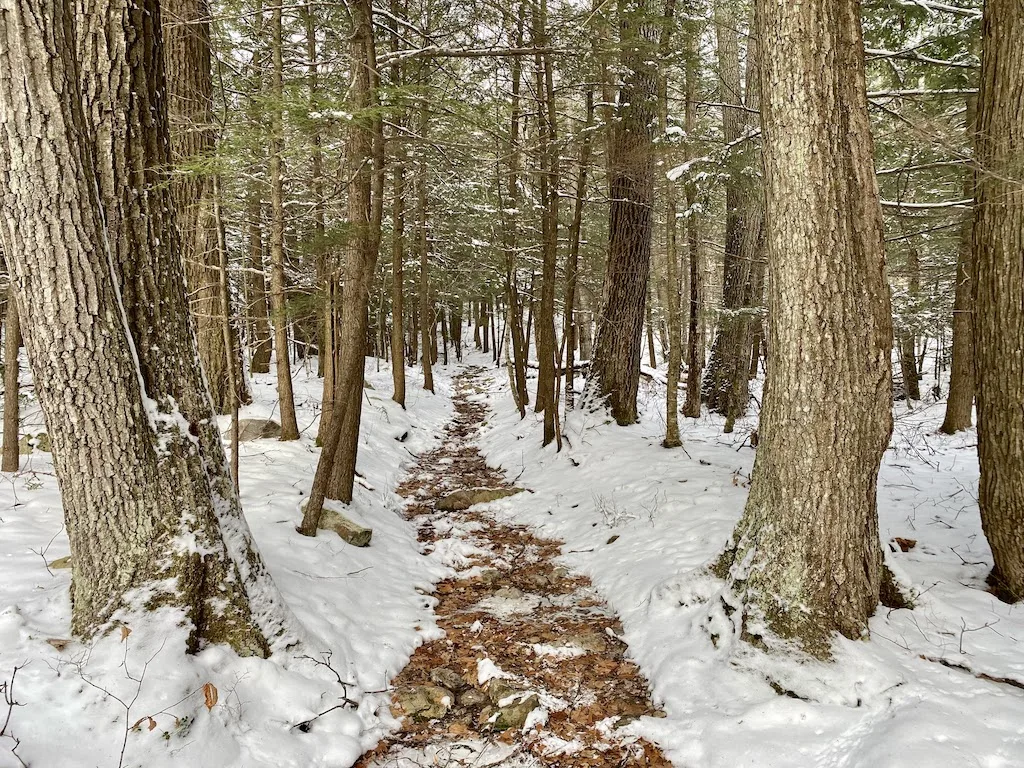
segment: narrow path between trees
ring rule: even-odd
[[[635,665],[626,658],[620,623],[585,578],[556,564],[561,542],[537,538],[524,527],[498,523],[476,504],[518,492],[499,471],[489,468],[472,442],[488,408],[474,396],[482,369],[469,367],[456,378],[455,415],[439,448],[422,456],[398,491],[410,500],[406,513],[419,523],[419,537],[432,549],[444,548],[462,567],[458,577],[437,584],[435,614],[446,637],[422,646],[393,682],[392,712],[402,719],[402,729],[363,757],[356,768],[412,768],[430,766],[606,768],[632,766],[671,767],[656,746],[632,734],[630,726],[640,716],[663,716],[649,700],[647,683]]]

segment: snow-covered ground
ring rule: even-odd
[[[322,384],[310,371],[295,371],[295,397],[302,439],[287,444],[271,439],[242,443],[240,484],[245,515],[269,568],[309,639],[292,658],[241,659],[218,647],[183,661],[180,632],[156,615],[152,627],[132,627],[129,637],[109,636],[85,645],[70,638],[69,570],[47,568],[47,564],[70,553],[50,454],[37,451],[22,459],[22,472],[0,475],[0,685],[17,670],[9,732],[21,741],[16,754],[33,768],[145,766],[346,768],[394,724],[388,709],[387,685],[419,644],[439,633],[432,619],[431,585],[451,572],[439,556],[423,556],[414,526],[400,517],[401,499],[392,492],[414,455],[435,445],[451,412],[449,379],[440,376],[433,396],[410,375],[406,412],[391,401],[390,368],[368,360],[361,443],[355,504],[344,513],[374,528],[371,547],[354,548],[327,531],[310,540],[295,533],[300,504],[308,493],[319,451],[314,445]],[[252,380],[254,403],[243,410],[242,418],[274,417],[277,388],[272,374]],[[45,428],[27,386],[22,431],[35,433]],[[0,767],[19,766],[10,738],[0,738]],[[307,727],[294,727],[341,703],[345,696],[359,705],[333,710]],[[208,711],[201,687],[208,682],[217,687],[218,703]],[[8,708],[0,703],[0,728]]]
[[[505,372],[495,371],[488,396],[494,413],[478,442],[491,465],[499,465],[533,491],[492,504],[497,514],[537,526],[544,534],[564,540],[566,562],[587,574],[622,619],[630,652],[651,681],[656,703],[664,705],[668,718],[644,720],[640,733],[658,742],[676,765],[691,768],[735,768],[739,766],[866,768],[930,766],[1024,767],[1024,690],[942,665],[939,659],[994,677],[1024,681],[1024,606],[1003,604],[983,589],[992,558],[981,530],[976,499],[978,472],[974,430],[952,437],[937,434],[945,404],[895,405],[895,432],[881,469],[879,488],[880,529],[889,566],[914,596],[915,610],[880,611],[872,621],[870,642],[838,641],[834,664],[773,659],[736,644],[726,632],[715,647],[709,636],[723,620],[708,604],[722,586],[700,570],[720,553],[742,511],[755,453],[747,439],[756,422],[752,416],[739,422],[733,435],[722,434],[722,418],[680,419],[684,449],[663,449],[664,387],[650,380],[641,383],[641,423],[625,428],[587,414],[573,413],[565,424],[566,444],[561,452],[540,448],[541,425],[532,412],[522,422],[510,404]],[[779,696],[767,682],[769,678],[802,698]],[[918,542],[908,553],[892,542],[896,536]]]
[[[631,654],[649,678],[667,719],[645,719],[636,727],[660,745],[679,768],[752,766],[933,767],[941,766],[1024,767],[1024,690],[942,665],[938,658],[990,676],[1024,681],[1024,607],[1001,604],[982,588],[991,558],[981,530],[976,506],[977,468],[973,431],[952,438],[936,434],[943,406],[896,407],[896,431],[881,472],[879,498],[883,542],[901,537],[918,542],[907,552],[887,545],[886,560],[915,597],[916,609],[878,613],[868,642],[839,641],[832,665],[767,659],[723,637],[716,648],[705,629],[718,583],[693,575],[720,551],[741,512],[754,454],[746,440],[754,420],[742,420],[733,435],[722,435],[720,419],[682,420],[684,450],[663,450],[663,385],[654,380],[642,383],[642,420],[627,429],[578,412],[567,419],[565,449],[540,448],[540,423],[531,412],[520,422],[503,369],[495,369],[485,397],[493,409],[478,441],[489,461],[530,491],[492,504],[493,511],[565,540],[564,558],[587,574],[622,618]],[[394,724],[387,708],[387,684],[421,642],[437,636],[429,593],[432,583],[451,574],[459,553],[442,545],[426,555],[393,490],[414,455],[435,444],[451,412],[451,368],[435,370],[436,396],[422,391],[416,371],[410,371],[407,412],[390,402],[390,371],[368,359],[356,504],[345,512],[375,529],[371,547],[357,550],[328,532],[307,540],[292,530],[318,458],[314,442],[321,384],[310,371],[295,371],[296,395],[302,439],[291,444],[265,439],[243,444],[240,475],[244,510],[265,560],[309,638],[301,658],[244,660],[216,647],[184,660],[177,634],[162,621],[85,645],[69,638],[68,572],[45,565],[69,553],[50,455],[36,451],[15,475],[0,475],[0,683],[19,665],[8,731],[21,740],[17,755],[34,768],[148,766],[346,768]],[[242,417],[273,416],[276,400],[273,376],[255,377],[254,400]],[[19,765],[8,739],[0,739],[0,768]],[[23,431],[40,431],[38,411],[28,402]],[[201,688],[208,681],[218,689],[218,703],[208,711]],[[331,711],[306,726],[298,726],[346,698],[358,704]],[[768,676],[802,698],[779,696],[767,683]],[[0,703],[0,728],[8,709]]]

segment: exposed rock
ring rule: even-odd
[[[442,687],[431,685],[424,686],[412,686],[397,690],[392,697],[392,714],[398,717],[407,716],[416,721],[424,721],[442,718],[449,712],[455,700],[455,695],[450,691]]]
[[[475,688],[469,688],[461,693],[458,697],[458,704],[469,709],[476,709],[488,704],[489,700],[488,696],[483,692]]]
[[[458,673],[453,670],[448,668],[439,667],[431,670],[429,675],[431,682],[439,686],[453,691],[457,693],[468,687],[468,683]]]
[[[373,531],[356,523],[334,510],[323,509],[319,525],[319,530],[331,530],[338,534],[343,540],[357,547],[365,547],[369,545],[371,540]]]
[[[42,432],[35,435],[27,434],[21,437],[19,441],[19,455],[28,455],[32,453],[33,449],[45,452],[51,452],[51,443],[48,433]]]
[[[506,586],[498,590],[494,593],[494,597],[505,599],[518,599],[523,597],[524,593],[519,589],[514,586]]]
[[[508,698],[522,693],[522,689],[513,686],[503,679],[495,678],[488,683],[487,690],[487,696],[494,705],[499,705],[499,703]]]
[[[511,496],[521,492],[522,488],[478,488],[476,489],[466,489],[455,491],[446,495],[436,505],[436,509],[444,511],[463,511],[476,504],[487,503]]]
[[[532,694],[523,699],[498,709],[497,715],[492,724],[494,730],[501,731],[512,729],[521,729],[525,724],[530,713],[541,705],[537,694]]]
[[[279,438],[281,434],[281,427],[279,423],[269,419],[240,419],[238,423],[239,441],[244,442],[259,439],[264,439]]]

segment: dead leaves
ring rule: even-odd
[[[403,721],[403,731],[365,755],[357,765],[366,768],[388,764],[386,755],[392,747],[424,747],[446,741],[480,738],[515,744],[550,768],[672,768],[655,745],[597,725],[612,717],[621,726],[641,716],[659,714],[650,701],[647,683],[635,665],[623,657],[624,645],[616,639],[622,632],[621,623],[594,591],[589,580],[555,565],[563,543],[540,538],[523,526],[500,524],[479,508],[452,513],[444,520],[474,531],[467,539],[490,554],[470,558],[480,576],[442,581],[435,589],[437,622],[446,637],[420,647],[392,684],[396,688],[431,685],[431,671],[444,668],[462,676],[470,689],[458,695],[456,705],[441,718],[427,722]],[[406,515],[421,520],[417,538],[428,544],[450,535],[448,526],[437,524],[436,501],[459,488],[508,488],[504,475],[486,465],[480,453],[468,443],[487,414],[484,405],[456,397],[457,416],[441,446],[420,459],[398,491],[409,499]],[[487,656],[511,677],[507,682],[518,690],[541,692],[552,698],[546,723],[525,734],[515,727],[493,734],[490,716],[494,713],[483,686],[477,686],[477,662]],[[502,617],[483,610],[479,603],[500,593],[540,597],[539,605],[529,613]],[[544,741],[548,735],[584,746],[572,754],[549,754]],[[573,655],[534,646],[575,647],[583,652]]]
[[[204,697],[204,702],[207,709],[210,710],[218,703],[218,690],[212,683],[208,682],[202,686],[202,690]]]

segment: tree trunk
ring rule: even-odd
[[[607,403],[617,424],[626,425],[636,422],[640,361],[647,289],[650,269],[654,167],[653,133],[657,118],[656,110],[657,70],[654,42],[657,28],[648,9],[648,0],[640,0],[632,5],[620,0],[619,9],[622,81],[618,98],[618,121],[613,125],[609,162],[610,185],[609,246],[605,282],[605,296],[588,386],[595,386],[595,396]]]
[[[682,344],[680,301],[679,258],[677,243],[677,199],[675,182],[669,181],[665,186],[665,214],[666,304],[668,319],[668,344],[666,386],[666,431],[662,445],[666,448],[680,447],[682,443],[679,431],[678,416],[679,412],[678,391]],[[664,70],[658,78],[659,126],[661,135],[667,139],[669,109],[668,102],[668,75]],[[665,0],[665,25],[661,33],[660,52],[663,56],[668,55],[675,10],[675,0]]]
[[[975,385],[974,381],[973,280],[973,251],[972,236],[974,213],[973,208],[965,212],[965,218],[961,225],[952,326],[952,357],[949,388],[944,421],[939,430],[949,435],[971,427]],[[965,129],[969,144],[973,149],[977,114],[977,96],[969,95],[966,101]],[[963,199],[973,199],[975,194],[975,170],[969,167],[964,174]]]
[[[538,134],[538,182],[541,225],[542,270],[541,275],[541,298],[536,321],[538,372],[535,412],[544,412],[542,445],[546,446],[556,439],[556,347],[554,314],[557,276],[558,202],[559,167],[556,140],[557,115],[556,110],[551,56],[549,52],[538,52],[535,57]],[[538,50],[543,49],[548,40],[548,19],[547,0],[542,0],[533,7],[532,40]]]
[[[6,334],[4,340],[4,404],[2,455],[2,465],[0,471],[7,472],[18,472],[20,461],[19,430],[20,415],[19,386],[19,352],[22,342],[17,302],[12,292],[8,297],[6,315]]]
[[[283,141],[283,46],[282,7],[278,3],[272,10],[272,63],[271,94],[272,98],[269,170],[272,209],[270,247],[271,277],[270,308],[273,329],[282,441],[298,439],[299,435],[294,403],[289,354],[284,243],[285,217],[282,163]]]
[[[50,434],[72,552],[72,626],[84,636],[103,626],[115,612],[137,613],[137,589],[149,594],[148,604],[177,607],[190,630],[187,650],[198,650],[202,643],[226,642],[242,654],[266,655],[269,640],[285,643],[289,615],[252,542],[235,494],[199,360],[195,329],[189,313],[172,198],[165,171],[170,162],[158,4],[154,0],[95,2],[79,9],[73,24],[71,6],[49,0],[16,0],[0,20],[0,172],[13,183],[0,187],[0,210],[5,211],[4,250],[11,256],[19,305],[30,306],[48,321],[25,325],[25,342]],[[132,92],[132,100],[117,99],[120,87]],[[80,83],[69,78],[87,61]]]
[[[207,0],[166,0],[162,3],[165,64],[172,161],[175,167],[172,184],[191,308],[196,323],[201,360],[210,387],[215,409],[219,414],[229,413],[236,395],[247,401],[247,395],[229,391],[229,377],[244,385],[244,378],[228,370],[229,354],[223,343],[222,322],[231,310],[223,307],[219,281],[219,256],[215,224],[213,220],[211,176],[205,166],[213,155],[216,139],[212,113],[213,91],[210,42],[210,14]]]
[[[769,280],[769,360],[759,444],[747,506],[718,569],[727,572],[745,605],[744,632],[772,646],[772,636],[798,641],[809,654],[828,657],[833,631],[854,639],[867,636],[869,618],[878,604],[882,564],[877,523],[876,496],[878,467],[891,433],[891,314],[885,264],[882,218],[873,166],[873,150],[867,111],[860,5],[857,0],[792,4],[759,0],[765,179],[767,198]]]
[[[975,298],[975,347],[980,475],[979,502],[982,524],[995,560],[990,582],[1001,597],[1012,602],[1024,599],[1024,463],[1024,291],[1024,123],[1024,106],[1019,85],[1024,74],[1024,6],[1017,0],[987,0],[984,13],[982,66],[978,110],[977,159],[979,167],[974,232],[976,273]]]
[[[404,409],[406,393],[404,342],[404,270],[405,184],[404,167],[405,153],[404,148],[400,147],[395,161],[393,182],[392,223],[392,272],[391,289],[392,321],[390,342],[391,346],[393,393],[392,399]]]
[[[426,162],[420,162],[416,178],[416,248],[418,253],[419,267],[419,321],[421,332],[421,361],[425,390],[434,393],[432,341],[433,331],[435,326],[430,297],[429,266],[429,247],[427,225],[428,186]],[[420,107],[420,135],[424,137],[429,129],[426,100],[422,100]]]
[[[687,212],[686,222],[687,256],[689,272],[689,293],[688,312],[686,397],[682,410],[685,417],[699,419],[701,412],[701,397],[700,388],[704,359],[704,348],[702,335],[700,331],[700,319],[702,284],[700,262],[699,216],[696,206],[696,190],[693,181],[687,181],[685,189]],[[686,80],[684,129],[687,137],[692,137],[696,129],[696,84],[699,76],[696,58],[699,40],[695,39],[688,41],[690,48],[686,66]],[[687,155],[694,156],[692,139],[688,139]]]
[[[575,351],[578,344],[578,334],[576,316],[576,302],[579,265],[579,252],[582,233],[582,224],[591,154],[594,114],[593,87],[587,87],[585,99],[585,121],[580,149],[577,181],[572,220],[569,233],[569,254],[566,265],[566,284],[564,304],[564,330],[566,354],[565,379],[565,410],[569,411],[573,409],[575,401],[574,377]]]
[[[315,536],[327,493],[345,503],[351,502],[356,468],[365,364],[365,346],[369,297],[380,247],[384,164],[382,123],[378,107],[378,78],[373,27],[373,11],[370,0],[356,0],[350,4],[353,31],[350,40],[352,68],[351,102],[355,117],[352,122],[349,147],[351,165],[356,170],[349,183],[349,218],[353,227],[353,235],[346,253],[345,291],[341,329],[341,353],[334,399],[341,409],[335,414],[325,439],[299,532],[308,536]]]
[[[726,186],[726,218],[722,308],[708,366],[702,386],[702,395],[709,409],[727,417],[726,431],[731,433],[733,421],[745,412],[748,400],[748,371],[754,309],[753,282],[754,264],[760,260],[759,246],[761,241],[761,193],[756,183],[754,168],[757,162],[753,142],[747,142],[742,150],[734,153]],[[720,100],[728,106],[723,107],[723,132],[726,143],[735,142],[751,128],[744,105],[755,110],[759,108],[757,88],[755,38],[750,36],[747,54],[747,93],[744,99],[741,75],[736,19],[727,0],[719,0],[715,9],[721,92]]]

